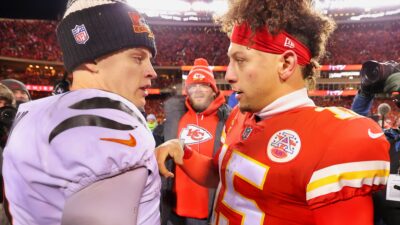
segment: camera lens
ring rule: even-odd
[[[15,108],[6,106],[7,107],[0,108],[0,123],[5,125],[10,126],[12,124],[17,111]]]
[[[372,61],[369,61],[364,64],[362,69],[361,74],[365,76],[366,79],[372,83],[378,81],[379,79],[379,64]]]

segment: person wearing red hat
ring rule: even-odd
[[[388,149],[389,144],[379,126],[373,121],[344,108],[336,107],[317,107],[309,97],[306,88],[307,80],[316,75],[317,60],[322,57],[327,39],[335,26],[333,21],[315,10],[309,0],[282,1],[278,0],[237,0],[229,2],[229,10],[221,19],[223,29],[231,34],[228,55],[230,60],[225,77],[237,94],[238,104],[232,111],[228,119],[222,136],[223,146],[212,159],[180,145],[177,140],[159,146],[156,152],[160,171],[164,176],[171,177],[172,173],[166,170],[163,162],[167,156],[171,157],[187,175],[198,183],[208,187],[218,187],[212,218],[212,225],[335,225],[340,224],[373,225],[373,208],[371,195],[375,191],[385,187],[390,169]]]
[[[198,153],[209,157],[213,156],[220,146],[220,138],[223,127],[230,110],[229,106],[225,102],[225,98],[217,87],[212,70],[209,67],[207,60],[199,58],[194,61],[194,66],[190,71],[186,80],[185,85],[186,98],[175,97],[168,100],[165,104],[165,108],[166,120],[164,124],[164,136],[165,140],[178,138]],[[195,183],[178,167],[174,165],[169,165],[171,169],[175,170],[176,174],[174,181],[170,182],[164,183],[162,209],[162,224],[171,223],[175,225],[181,224],[188,225],[193,224],[204,225],[208,224],[208,220],[211,211],[215,189],[210,190]],[[196,168],[200,170],[203,168]]]

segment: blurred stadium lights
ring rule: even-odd
[[[328,10],[347,9],[356,8],[363,9],[367,11],[374,9],[399,6],[400,8],[400,3],[399,1],[389,0],[316,0],[318,1],[314,1],[315,6],[317,9],[324,10]]]
[[[180,0],[167,0],[169,1],[161,0],[145,0],[147,1],[139,0],[128,0],[129,4],[130,4],[134,7],[140,11],[144,12],[147,16],[159,16],[159,15],[164,13],[173,14],[178,14],[182,12],[189,11],[191,10],[191,4],[187,2]]]
[[[214,0],[210,1],[200,0],[196,1],[180,0],[145,0],[147,1],[139,0],[127,0],[130,4],[150,17],[160,17],[178,20],[199,20],[197,16],[203,13],[217,14],[218,15],[223,14],[227,9],[228,0]],[[352,20],[359,20],[365,18],[374,18],[384,16],[399,14],[400,6],[400,1],[396,0],[312,0],[312,4],[323,13],[328,14],[333,11],[347,10],[351,9],[361,10],[365,13],[358,12],[356,16],[351,17]],[[189,12],[193,12],[195,15],[185,15]]]
[[[148,16],[159,16],[162,14],[178,14],[188,12],[209,12],[217,14],[222,14],[227,8],[227,0],[214,0],[208,3],[201,1],[196,1],[192,3],[182,0],[145,0],[147,1],[139,0],[127,0],[131,5],[137,9],[143,12]]]
[[[392,10],[384,12],[369,14],[362,14],[357,16],[353,16],[349,18],[352,20],[360,20],[366,18],[376,18],[380,17],[393,15],[398,14],[400,14],[400,9],[395,9],[397,10]]]

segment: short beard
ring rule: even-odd
[[[205,106],[206,105],[197,105],[191,104],[192,107],[195,111],[200,113],[201,112],[202,112],[207,109],[209,105]]]
[[[205,110],[212,104],[215,99],[215,96],[212,97],[206,100],[209,101],[203,104],[197,104],[197,105],[193,103],[193,101],[191,97],[189,97],[189,100],[190,104],[195,111],[199,113],[203,112]]]

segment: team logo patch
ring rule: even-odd
[[[84,24],[80,25],[77,25],[71,30],[75,40],[77,44],[85,44],[89,39],[89,35]]]
[[[203,80],[205,77],[206,76],[200,73],[195,73],[193,76],[193,80]]]
[[[179,135],[181,140],[184,140],[185,145],[186,144],[190,144],[201,143],[209,140],[213,138],[213,137],[207,130],[203,128],[192,124],[188,124],[187,127],[183,128],[181,131],[180,135]]]
[[[272,135],[269,141],[267,148],[267,154],[270,160],[281,163],[288,162],[292,160],[297,156],[300,151],[301,145],[301,141],[297,133],[291,130],[281,130]]]
[[[253,129],[254,128],[248,127],[246,127],[242,134],[242,140],[246,140],[250,135]]]
[[[143,17],[142,18],[138,12],[129,12],[129,15],[133,25],[133,29],[135,33],[147,33],[149,38],[154,38],[154,35],[150,28]]]

